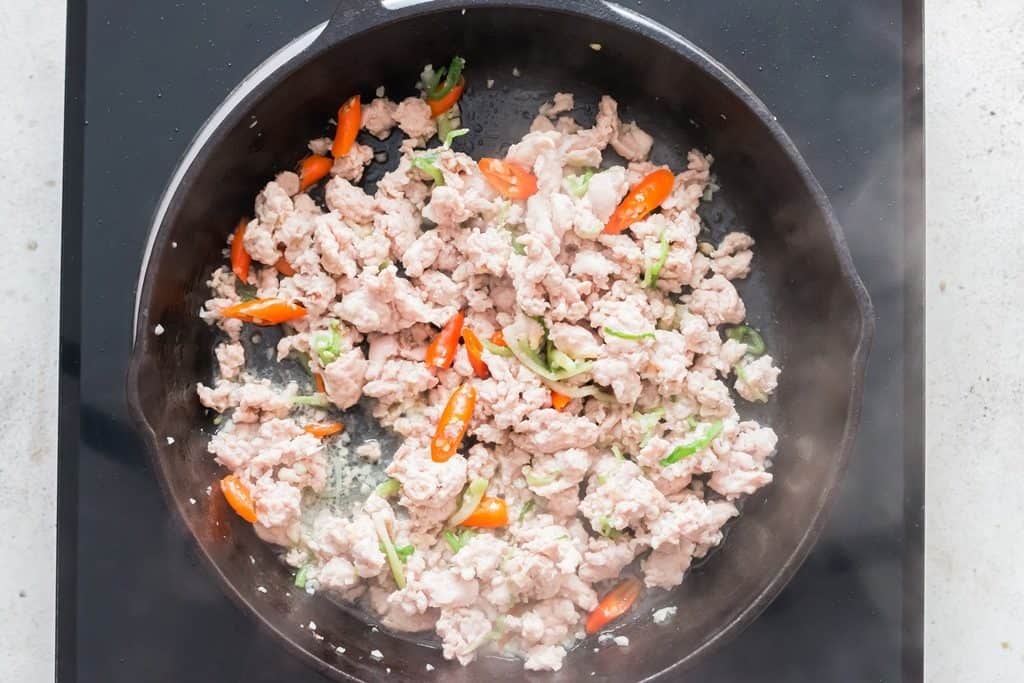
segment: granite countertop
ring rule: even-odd
[[[1019,262],[1024,250],[1024,197],[1018,188],[1024,143],[1024,7],[1019,0],[926,1],[927,213],[927,390],[926,679],[930,681],[1017,681],[1024,677],[1024,589],[1014,568],[1024,556],[1017,539],[1024,537],[1024,501],[1016,490],[1024,471],[1016,434],[1024,395],[1024,318],[1010,313],[1024,294],[1024,279]],[[0,466],[0,526],[6,530],[7,545],[0,566],[0,635],[0,669],[5,680],[42,681],[53,677],[56,462],[57,352],[65,8],[63,0],[9,0],[0,7],[0,31],[6,47],[0,56],[0,95],[8,114],[0,119],[0,160],[4,169],[0,200],[8,259],[0,274],[0,288],[9,303],[0,310],[4,334],[0,395],[4,397],[8,447]]]
[[[1024,195],[1019,190],[1024,145],[1024,4],[1017,0],[971,0],[963,2],[926,1],[927,252],[926,363],[927,414],[926,419],[926,679],[933,681],[1018,681],[1024,679],[1024,587],[1017,569],[1024,559],[1024,501],[1019,488],[1024,475],[1019,433],[1024,392],[1024,317],[1016,314],[1024,297]]]

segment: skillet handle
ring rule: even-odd
[[[406,2],[390,0],[338,0],[338,4],[335,10],[324,29],[318,37],[315,43],[326,44],[335,44],[351,36],[384,23],[387,18],[391,13],[390,7],[397,5],[395,10],[407,5],[421,4],[430,0]]]

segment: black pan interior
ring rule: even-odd
[[[380,84],[394,100],[411,94],[423,63],[445,64],[455,51],[467,59],[469,84],[463,102],[463,122],[472,132],[456,145],[474,156],[497,155],[526,132],[539,104],[558,89],[577,94],[577,120],[589,126],[600,93],[618,98],[622,119],[634,119],[657,139],[653,159],[681,170],[690,146],[713,154],[721,190],[701,213],[714,239],[733,229],[748,231],[757,239],[754,275],[740,286],[752,324],[763,331],[770,350],[785,370],[779,392],[765,409],[740,408],[742,413],[770,422],[780,436],[774,483],[748,500],[724,547],[673,591],[654,595],[655,606],[679,605],[678,618],[660,627],[641,617],[621,627],[632,643],[628,649],[601,648],[589,640],[569,654],[561,673],[527,675],[530,680],[572,681],[581,679],[638,681],[695,658],[734,624],[749,621],[795,570],[815,536],[845,460],[857,411],[867,303],[835,240],[829,210],[786,147],[743,95],[656,38],[629,31],[603,18],[535,7],[528,10],[494,7],[429,11],[397,19],[333,45],[330,33],[310,50],[307,63],[287,69],[250,96],[203,150],[177,190],[160,230],[146,275],[129,394],[150,441],[167,492],[231,594],[328,674],[371,681],[390,669],[389,680],[480,681],[485,677],[519,678],[522,663],[488,657],[464,669],[443,660],[434,648],[372,629],[357,615],[295,590],[274,552],[228,511],[220,496],[204,491],[223,474],[204,450],[212,425],[194,397],[194,383],[211,379],[210,349],[216,335],[195,316],[206,296],[205,278],[222,259],[223,242],[241,214],[251,214],[253,197],[268,179],[303,156],[308,139],[331,132],[326,123],[346,96],[358,90],[367,99]],[[161,337],[150,333],[158,321],[167,329]],[[382,663],[368,656],[375,648],[385,655]]]

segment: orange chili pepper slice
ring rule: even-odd
[[[326,388],[324,379],[321,373],[315,373],[313,376],[314,382],[317,392],[322,394],[326,394]]]
[[[299,305],[289,301],[275,297],[245,301],[226,308],[220,312],[223,317],[232,318],[259,325],[275,325],[302,317],[306,314],[306,309]]]
[[[434,462],[444,462],[451,458],[458,450],[468,428],[469,422],[475,408],[476,396],[476,391],[472,384],[465,383],[453,392],[440,418],[435,434],[431,443],[431,457]]]
[[[442,329],[433,339],[427,349],[425,360],[426,364],[432,369],[448,369],[454,361],[458,340],[461,334],[464,322],[464,313],[460,310]]]
[[[333,161],[329,158],[325,156],[315,155],[310,155],[301,160],[299,165],[300,191],[304,191],[324,178],[330,171],[333,165]]]
[[[640,580],[635,578],[629,578],[620,583],[601,599],[598,605],[588,616],[586,620],[586,633],[592,635],[612,621],[624,614],[634,604],[642,589],[642,584]]]
[[[253,524],[257,520],[250,489],[233,474],[224,477],[220,482],[220,487],[226,500],[235,512],[246,521]]]
[[[538,191],[537,177],[530,170],[517,163],[491,158],[481,158],[478,163],[480,169],[488,183],[505,198],[512,199],[525,199]]]
[[[284,276],[293,276],[297,272],[283,256],[277,260],[274,265],[275,269]]]
[[[247,281],[251,263],[251,257],[245,249],[243,241],[248,219],[242,217],[237,226],[231,243],[230,256],[232,270],[237,277],[243,282]]]
[[[571,402],[572,398],[553,390],[551,392],[551,401],[552,405],[556,410],[561,411]]]
[[[345,101],[338,111],[336,135],[332,147],[332,155],[336,158],[343,157],[349,152],[356,140],[361,124],[361,102],[360,95],[356,94]]]
[[[497,329],[491,336],[489,341],[495,345],[503,347],[507,347],[507,344],[504,338],[502,329]]]
[[[651,173],[634,186],[615,210],[606,225],[603,232],[607,234],[615,234],[620,233],[636,222],[641,220],[664,202],[671,192],[676,178],[669,170],[662,168]]]
[[[341,432],[344,428],[343,424],[339,422],[317,422],[308,424],[303,427],[304,431],[318,438],[325,438]]]
[[[474,332],[468,328],[463,328],[462,335],[464,341],[469,361],[473,368],[476,376],[482,379],[487,379],[490,375],[489,370],[482,358],[483,344]]]
[[[440,98],[436,100],[427,100],[431,110],[431,116],[436,117],[447,111],[458,102],[465,88],[465,79],[463,76],[458,82],[450,91]]]
[[[472,514],[462,522],[462,526],[482,528],[497,528],[506,526],[508,522],[508,515],[507,504],[503,499],[485,496]]]

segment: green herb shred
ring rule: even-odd
[[[702,450],[708,447],[711,443],[721,432],[723,428],[723,424],[720,419],[711,424],[702,436],[689,443],[678,446],[674,449],[664,458],[659,462],[663,466],[668,466],[677,462],[682,459],[689,457]]]
[[[386,499],[392,497],[398,493],[400,489],[400,482],[396,479],[390,478],[376,486],[375,493],[380,497]]]
[[[746,325],[738,325],[728,330],[726,336],[730,339],[737,341],[746,345],[748,354],[755,357],[763,355],[766,349],[763,338],[759,332],[753,328]]]
[[[432,83],[428,84],[427,93],[427,98],[431,100],[436,100],[440,99],[449,93],[458,83],[460,79],[466,63],[464,59],[458,56],[455,56],[448,67],[443,67],[435,73],[435,77]]]
[[[436,165],[437,157],[436,153],[428,152],[412,156],[412,165],[426,174],[438,185],[444,185],[444,178],[442,172]]]
[[[563,180],[563,184],[566,190],[575,197],[580,198],[586,194],[590,181],[595,174],[595,169],[591,168],[586,168],[582,174],[578,175],[572,175],[566,176]]]
[[[295,588],[304,589],[306,586],[309,569],[308,564],[299,569],[295,576],[294,581]]]
[[[630,341],[637,341],[645,339],[655,339],[656,335],[653,331],[637,333],[631,333],[606,326],[602,329],[607,335]]]
[[[531,497],[522,507],[519,513],[518,517],[518,521],[522,522],[527,515],[535,508],[535,501]]]
[[[325,366],[338,359],[342,352],[343,337],[340,331],[340,322],[336,320],[330,320],[328,329],[323,329],[313,332],[310,338],[311,349],[316,353],[321,365]]]
[[[315,393],[317,394],[302,396],[296,396],[292,398],[292,403],[295,405],[302,405],[321,408],[326,408],[330,407],[331,403],[327,396],[321,393]]]
[[[669,253],[669,242],[666,230],[662,230],[659,237],[659,252],[658,256],[651,264],[647,266],[642,282],[642,286],[646,288],[654,288],[662,270],[667,260]]]

